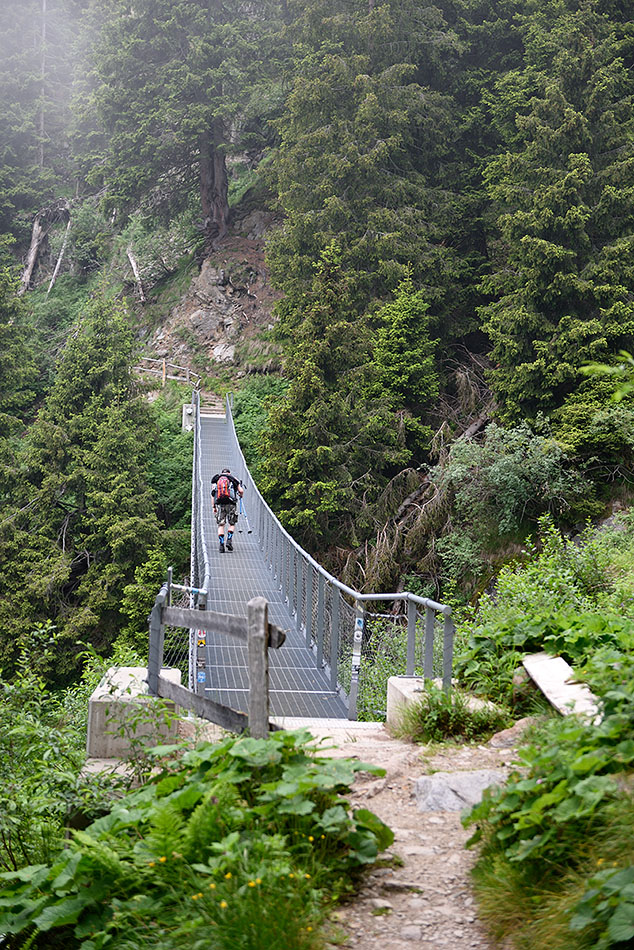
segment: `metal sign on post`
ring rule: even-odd
[[[359,677],[361,664],[361,654],[364,626],[364,613],[361,608],[357,605],[356,610],[351,671],[351,679],[349,697],[348,720],[357,720],[357,708]]]

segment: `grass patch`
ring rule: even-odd
[[[456,689],[446,691],[427,680],[424,694],[418,702],[409,705],[404,708],[398,725],[394,731],[397,737],[421,743],[438,742],[450,739],[467,741],[486,740],[494,734],[510,725],[510,716],[503,710],[487,705],[477,708],[470,707],[470,697]]]
[[[172,746],[154,750],[159,773],[143,787],[117,801],[106,815],[81,832],[76,832],[54,862],[3,875],[0,897],[0,931],[8,935],[10,950],[32,937],[31,947],[61,946],[94,950],[108,945],[113,950],[175,950],[213,946],[215,950],[309,950],[324,946],[319,931],[330,903],[353,889],[357,875],[394,841],[392,831],[365,808],[350,812],[346,796],[358,771],[385,772],[352,760],[331,760],[320,755],[309,733],[278,732],[264,740],[231,737],[217,744],[206,743],[178,758],[179,748]]]

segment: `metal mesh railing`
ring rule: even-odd
[[[454,628],[449,607],[407,592],[363,594],[348,587],[327,572],[286,532],[261,495],[250,473],[239,445],[228,400],[225,415],[232,445],[232,457],[239,461],[232,469],[241,479],[245,489],[243,507],[264,559],[282,595],[299,633],[314,656],[316,668],[325,670],[332,691],[340,693],[347,701],[349,718],[356,718],[358,702],[365,709],[375,709],[377,701],[371,696],[377,668],[399,669],[407,675],[421,674],[428,678],[441,677],[445,688],[451,683]],[[192,499],[191,576],[190,606],[205,606],[211,578],[209,529],[205,519],[200,408],[200,393],[195,389],[192,399],[194,414],[194,449]],[[180,668],[191,690],[196,688],[196,631],[168,631],[166,635],[165,655],[170,665]],[[395,613],[378,614],[375,607],[380,602],[392,602]]]
[[[369,667],[378,637],[372,633],[373,615],[366,612],[364,604],[390,601],[401,606],[402,613],[392,618],[392,624],[406,632],[403,674],[414,675],[418,669],[426,678],[441,677],[446,688],[451,682],[454,628],[449,607],[407,592],[363,594],[348,587],[327,572],[288,534],[262,497],[250,473],[239,445],[228,399],[226,412],[245,493],[243,505],[264,557],[295,620],[297,630],[304,634],[306,645],[314,652],[316,666],[327,670],[332,690],[339,690],[349,703],[349,717],[355,719],[360,677],[362,691],[365,672]],[[200,423],[197,408],[196,435],[200,445]],[[202,561],[199,553],[198,577],[202,576]],[[208,583],[208,564],[206,562],[204,586]],[[204,543],[204,524],[198,534]],[[198,483],[198,490],[203,493],[202,477]]]
[[[191,607],[204,605],[210,581],[210,566],[207,530],[203,514],[204,483],[202,469],[200,405],[200,391],[195,387],[192,396],[192,404],[194,420],[194,433],[192,483],[192,505],[190,567],[190,587],[188,593],[178,601],[180,605]],[[181,682],[186,683],[189,689],[196,690],[197,631],[180,628],[165,628],[164,660],[166,664],[181,670],[182,677]]]

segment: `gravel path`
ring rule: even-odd
[[[416,779],[437,772],[466,772],[510,766],[514,757],[514,744],[525,723],[494,737],[487,745],[445,748],[442,752],[392,738],[382,724],[295,720],[277,720],[288,729],[304,727],[324,743],[319,748],[326,756],[354,758],[386,769],[382,779],[365,772],[358,775],[350,801],[353,807],[366,807],[378,815],[395,832],[395,841],[387,853],[398,858],[393,867],[377,868],[367,874],[360,891],[351,902],[339,906],[331,918],[337,941],[331,945],[351,950],[496,950],[479,921],[469,875],[476,855],[463,847],[471,832],[462,828],[459,812],[442,811],[426,812],[419,810],[413,791]],[[212,738],[215,727],[209,725],[197,733],[199,738]]]
[[[451,749],[433,754],[426,753],[426,748],[392,739],[383,728],[379,726],[362,734],[332,735],[336,747],[327,750],[329,755],[351,757],[386,768],[386,777],[378,779],[366,773],[359,776],[353,789],[352,803],[354,807],[367,807],[384,820],[395,832],[395,840],[388,852],[402,860],[402,866],[376,869],[368,874],[360,892],[353,901],[340,907],[333,915],[333,921],[347,936],[345,947],[366,950],[468,950],[493,950],[494,946],[478,920],[469,874],[476,855],[463,847],[471,832],[462,828],[459,812],[422,812],[418,808],[413,792],[414,780],[436,771],[459,772],[502,767],[511,763],[513,756],[512,740],[504,735],[492,744]]]

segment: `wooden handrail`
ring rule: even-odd
[[[264,738],[274,726],[269,723],[269,682],[268,647],[280,648],[283,644],[287,635],[280,628],[268,622],[268,603],[264,597],[253,598],[249,603],[247,619],[211,611],[167,606],[168,588],[165,584],[157,596],[149,620],[150,637],[148,667],[148,685],[150,694],[172,700],[178,704],[231,731],[241,732],[248,726],[251,735],[257,738]],[[165,626],[176,626],[198,631],[198,649],[204,653],[206,630],[240,639],[248,645],[249,705],[248,718],[242,713],[208,699],[182,686],[177,687],[161,675]]]

